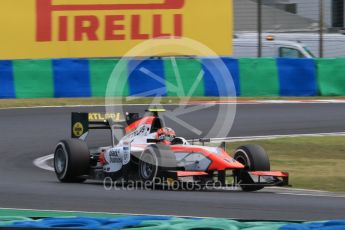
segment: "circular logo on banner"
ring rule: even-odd
[[[72,129],[74,136],[79,137],[83,134],[84,128],[82,124],[83,123],[78,122],[74,124]]]

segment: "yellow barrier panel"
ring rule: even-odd
[[[232,0],[91,0],[1,0],[0,7],[0,59],[52,58],[77,57],[100,57],[123,56],[132,48],[144,40],[152,39],[178,39],[182,37],[190,38],[204,44],[220,55],[232,55],[232,37],[233,23]],[[147,52],[142,56],[150,56],[149,50]],[[181,55],[194,55],[194,53],[186,53]]]

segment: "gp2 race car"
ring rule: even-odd
[[[126,113],[124,121],[117,121],[117,114],[83,113],[72,113],[72,139],[60,141],[55,148],[54,159],[54,170],[60,182],[83,182],[88,179],[103,180],[110,177],[114,180],[122,179],[127,181],[131,180],[154,183],[159,179],[160,183],[169,183],[173,182],[205,184],[218,182],[223,186],[239,186],[245,191],[256,191],[268,186],[288,186],[289,173],[277,171],[270,171],[270,164],[268,156],[264,149],[257,145],[245,145],[237,148],[232,158],[227,152],[225,148],[204,146],[204,142],[210,141],[201,139],[202,145],[193,145],[181,137],[176,137],[173,130],[164,126],[163,121],[159,116],[159,112],[164,112],[164,109],[148,109],[149,115],[142,117],[137,113]],[[107,129],[111,131],[112,146],[99,148],[95,151],[90,151],[86,142],[87,135],[91,129]],[[124,133],[123,137],[117,141],[115,132],[120,130]]]

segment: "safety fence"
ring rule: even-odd
[[[74,229],[105,229],[109,230],[128,229],[140,229],[163,230],[185,230],[192,229],[237,230],[247,229],[254,230],[307,230],[318,229],[320,230],[345,229],[345,220],[340,220],[298,223],[286,222],[262,222],[254,221],[246,222],[226,219],[206,218],[180,218],[172,217],[150,216],[122,216],[114,218],[110,218],[70,217],[34,219],[23,217],[10,217],[0,216],[0,228],[23,228],[38,229],[42,228],[47,229],[54,228],[65,229],[69,228]]]
[[[218,65],[212,65],[213,59],[209,58],[194,59],[190,58],[183,58],[173,59],[169,58],[140,60],[136,59],[129,59],[122,61],[115,59],[68,59],[0,61],[0,98],[48,98],[79,97],[103,97],[106,93],[108,81],[115,67],[121,65],[119,71],[113,72],[119,80],[112,96],[172,96],[244,96],[248,97],[269,96],[345,96],[345,58],[329,59],[298,59],[248,58],[236,59],[225,57],[221,59],[232,76],[235,88],[226,95],[220,92],[217,82],[219,75],[212,74],[212,68],[216,69]]]

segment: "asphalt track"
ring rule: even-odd
[[[153,214],[187,216],[199,216],[253,219],[313,220],[330,219],[345,219],[345,197],[332,194],[319,194],[303,192],[292,194],[282,191],[267,190],[262,192],[249,193],[239,192],[199,192],[165,191],[160,190],[152,191],[143,190],[123,191],[106,191],[100,183],[91,182],[84,184],[64,184],[58,183],[54,173],[37,168],[32,163],[34,159],[52,153],[56,142],[70,135],[70,111],[104,111],[103,107],[85,108],[72,108],[14,109],[0,111],[0,207],[7,208],[92,211],[122,213]],[[228,136],[251,136],[281,134],[340,132],[345,131],[345,104],[285,104],[249,105],[238,105],[234,126]],[[185,115],[184,119],[205,132],[210,128],[210,121],[217,110],[216,106]],[[97,131],[89,140],[90,146],[105,145],[109,144],[108,135]],[[168,126],[173,126],[179,135],[190,138],[196,136],[188,130],[167,120]],[[143,111],[146,107],[140,106],[127,108],[131,111]]]

